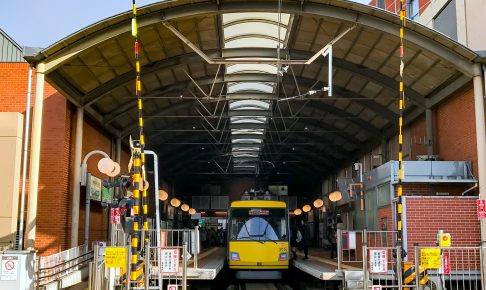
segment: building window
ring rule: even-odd
[[[458,40],[457,33],[457,27],[456,4],[456,0],[451,0],[433,19],[433,25],[434,29],[438,31],[455,40]]]
[[[385,9],[385,0],[377,0],[377,7],[383,9]]]
[[[413,20],[417,20],[419,16],[419,0],[411,0],[407,1],[407,14],[409,18]]]

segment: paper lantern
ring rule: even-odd
[[[112,160],[109,158],[105,157],[105,158],[100,159],[98,163],[98,169],[101,173],[106,174],[107,174],[113,171],[115,166],[113,160]]]
[[[295,209],[294,212],[294,214],[298,216],[298,215],[302,214],[302,210],[300,209]]]
[[[184,203],[181,207],[181,210],[185,212],[186,212],[190,209],[189,205],[185,204]]]
[[[190,208],[189,210],[189,214],[194,215],[196,212],[197,211],[193,208]]]
[[[304,212],[309,212],[311,210],[311,206],[309,205],[304,205],[302,209]]]
[[[159,200],[163,201],[167,200],[168,197],[168,193],[164,190],[162,189],[158,191],[158,196]]]
[[[172,198],[170,202],[170,204],[174,207],[179,207],[181,205],[181,201],[180,200],[176,198]]]
[[[342,199],[342,195],[340,191],[335,191],[329,194],[329,200],[332,202],[336,202]]]
[[[322,206],[323,206],[324,202],[323,200],[319,198],[320,199],[316,199],[313,203],[314,207],[319,208]]]

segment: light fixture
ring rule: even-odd
[[[181,98],[183,98],[183,94],[181,92],[180,97]]]
[[[120,168],[119,164],[113,161],[112,159],[106,157],[101,159],[100,159],[98,163],[98,170],[102,173],[108,175],[109,177],[113,177],[119,174],[120,172]]]
[[[294,212],[294,214],[298,216],[298,215],[302,214],[302,210],[300,209],[295,209]]]
[[[342,195],[340,191],[334,191],[329,194],[329,200],[332,202],[336,202],[342,199]]]
[[[189,211],[190,208],[188,204],[182,204],[181,209],[181,210],[185,212],[188,211]]]
[[[323,206],[324,202],[322,199],[319,198],[317,199],[313,202],[314,207],[319,208],[322,206]]]
[[[181,205],[181,201],[180,200],[176,198],[172,198],[170,202],[170,203],[172,206],[177,208],[178,207]]]
[[[197,211],[193,208],[190,208],[188,212],[189,212],[190,215],[194,215],[196,212]]]
[[[161,189],[158,192],[158,196],[159,200],[163,201],[167,200],[168,196],[168,194],[165,190]]]
[[[311,206],[309,205],[304,205],[302,209],[304,212],[309,212],[311,210]]]
[[[323,206],[322,208],[322,212],[325,213],[326,211],[326,206]]]

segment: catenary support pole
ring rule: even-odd
[[[31,103],[32,79],[32,75],[33,67],[29,65],[28,74],[28,85],[26,101],[26,116],[24,130],[23,158],[22,173],[21,199],[20,209],[19,232],[18,231],[19,241],[17,247],[18,251],[23,249],[24,233],[24,226],[25,204],[26,188],[27,170],[28,146],[29,142],[30,120],[31,111],[30,107]]]
[[[79,215],[80,202],[81,168],[82,149],[83,133],[84,111],[82,107],[77,107],[76,120],[75,143],[74,156],[73,185],[73,191],[71,214],[71,239],[70,246],[74,247],[78,246]]]
[[[429,155],[433,155],[434,153],[434,140],[433,121],[433,114],[432,109],[428,108],[427,108],[425,112],[426,114],[426,138],[427,154]]]
[[[39,63],[36,67],[36,88],[34,105],[33,110],[32,133],[31,146],[30,167],[29,171],[30,175],[29,182],[29,191],[26,232],[27,244],[26,242],[27,249],[34,249],[35,244],[36,230],[37,207],[39,174],[40,154],[41,140],[42,118],[43,109],[44,87],[44,81],[45,63]]]
[[[116,147],[116,151],[115,160],[118,164],[121,164],[121,152],[122,148],[121,143],[121,138],[117,137],[119,138],[116,138],[116,144],[115,142]]]
[[[485,120],[484,101],[484,97],[481,66],[478,63],[475,67],[475,76],[473,77],[474,93],[475,114],[476,132],[477,151],[478,163],[479,191],[479,199],[486,200],[486,131]],[[486,246],[486,219],[480,219],[481,241],[481,247]],[[482,280],[482,285],[486,285],[484,279],[486,276],[486,262],[485,251],[482,251],[483,258],[481,261]]]

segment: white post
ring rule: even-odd
[[[27,243],[26,242],[27,249],[34,249],[35,244],[36,228],[37,203],[38,195],[39,170],[40,158],[41,136],[43,107],[44,89],[44,79],[45,63],[38,63],[36,69],[36,91],[33,110],[32,132],[31,147],[29,188],[26,233]]]
[[[83,133],[84,111],[82,107],[77,107],[76,121],[75,142],[74,159],[73,182],[73,193],[71,215],[71,239],[70,246],[75,248],[78,244],[79,217],[80,197],[80,191],[81,165],[82,149]]]
[[[478,161],[479,192],[479,199],[483,200],[486,199],[486,130],[485,121],[484,102],[484,98],[481,67],[479,65],[475,65],[475,76],[473,77],[475,110],[476,132],[477,151]],[[481,248],[486,244],[486,219],[480,219],[481,239]],[[486,259],[483,258],[481,263],[482,279],[486,276]],[[484,286],[486,281],[482,281]]]
[[[21,199],[20,212],[19,229],[18,235],[19,239],[17,250],[23,250],[24,228],[25,202],[26,190],[27,168],[28,149],[29,139],[30,119],[31,111],[30,107],[31,101],[32,75],[33,67],[29,65],[28,76],[28,87],[26,101],[26,116],[24,130],[23,160],[22,171],[22,176]]]

